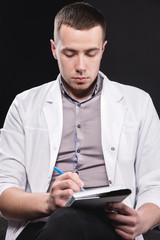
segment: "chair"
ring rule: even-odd
[[[4,240],[5,238],[6,231],[7,227],[7,220],[4,219],[0,217],[0,240]]]

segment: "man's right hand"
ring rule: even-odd
[[[49,213],[51,213],[58,208],[63,207],[64,207],[68,200],[71,195],[75,192],[79,192],[81,187],[84,185],[82,181],[79,177],[77,173],[68,172],[58,176],[54,182],[51,189],[49,196],[48,203],[48,209]]]
[[[13,187],[7,189],[1,194],[0,199],[0,211],[6,218],[14,220],[26,219],[26,220],[30,219],[35,219],[47,216],[49,215],[58,208],[63,207],[66,203],[68,199],[72,194],[74,192],[78,192],[83,185],[83,183],[80,179],[78,175],[74,173],[69,172],[57,177],[51,189],[50,193],[30,193],[20,189]]]

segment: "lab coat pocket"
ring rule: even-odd
[[[119,145],[118,155],[118,159],[124,163],[125,164],[127,164],[127,162],[134,161],[136,157],[136,153],[138,141],[139,126],[138,122],[125,122],[122,129]]]

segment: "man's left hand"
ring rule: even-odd
[[[115,228],[116,233],[124,239],[129,240],[134,240],[136,236],[137,236],[142,233],[142,222],[140,214],[135,210],[134,209],[129,207],[123,203],[109,203],[106,210],[108,217],[111,220],[112,224]]]

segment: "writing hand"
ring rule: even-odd
[[[50,212],[52,212],[56,209],[60,207],[64,207],[67,201],[71,195],[75,192],[81,191],[80,190],[80,188],[83,187],[84,184],[76,173],[68,172],[58,176],[54,182],[51,189],[49,196],[48,203],[48,208]]]

